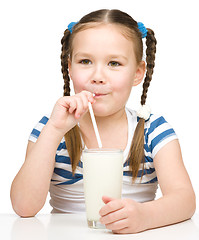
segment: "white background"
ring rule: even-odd
[[[179,137],[185,165],[189,174],[197,195],[199,197],[198,170],[199,165],[198,150],[198,88],[199,84],[198,67],[199,44],[198,46],[199,28],[198,1],[169,0],[165,1],[154,0],[126,1],[100,1],[86,0],[82,1],[52,0],[10,0],[0,1],[0,108],[0,147],[1,151],[0,184],[1,189],[0,202],[0,213],[13,213],[9,195],[11,182],[24,161],[28,137],[34,126],[44,114],[50,112],[56,100],[62,96],[62,89],[63,83],[60,60],[61,46],[60,41],[69,22],[78,20],[84,15],[91,11],[103,8],[116,8],[124,11],[131,15],[136,21],[142,21],[146,26],[154,30],[158,43],[157,47],[156,64],[153,80],[149,89],[147,102],[151,107],[154,113],[162,114],[173,127]],[[141,85],[133,90],[127,106],[137,109],[140,99]],[[49,197],[41,212],[46,213],[51,211],[48,201]]]

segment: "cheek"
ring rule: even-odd
[[[131,90],[133,81],[131,76],[128,74],[118,74],[117,76],[116,74],[112,82],[113,83],[112,85],[115,91],[118,92],[122,93],[123,92],[129,92]]]
[[[132,85],[133,81],[131,76],[128,74],[122,74],[120,77],[120,78],[115,77],[114,82],[112,85],[113,93],[115,98],[120,99],[121,104],[126,103],[130,95],[132,89]]]
[[[78,93],[82,91],[83,89],[84,91],[85,82],[86,84],[86,79],[87,79],[85,74],[80,73],[82,72],[77,71],[73,70],[75,71],[72,71],[72,80],[74,88],[75,93]]]

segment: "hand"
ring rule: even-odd
[[[106,205],[101,208],[100,212],[99,212],[101,216],[100,221],[103,224],[105,224],[106,228],[112,230],[113,233],[135,233],[140,232],[146,230],[145,226],[146,219],[144,219],[142,208],[142,204],[130,199],[114,199],[103,195],[102,199]]]
[[[73,96],[65,96],[60,98],[56,103],[54,107],[49,120],[54,127],[63,134],[64,134],[76,125],[81,117],[88,111],[88,102],[94,103],[95,101],[91,92],[85,91],[83,91]]]

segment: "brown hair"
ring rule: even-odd
[[[119,10],[108,10],[104,9],[102,10],[94,11],[83,17],[73,28],[72,35],[68,29],[65,30],[64,35],[61,41],[62,46],[61,61],[62,70],[64,81],[64,96],[70,96],[70,80],[68,72],[68,59],[72,54],[72,44],[75,34],[81,31],[96,25],[97,24],[104,24],[108,23],[117,24],[118,26],[122,26],[121,31],[124,36],[133,40],[136,49],[134,49],[137,62],[138,63],[142,61],[143,53],[143,48],[142,35],[138,28],[137,22],[130,16],[126,13]],[[133,180],[135,180],[137,176],[140,164],[143,163],[143,170],[144,168],[144,127],[145,119],[140,118],[136,127],[129,154],[129,166],[132,173]],[[153,70],[155,63],[156,41],[153,30],[147,28],[148,32],[146,38],[146,64],[147,62],[146,70],[146,74],[143,85],[143,90],[141,98],[141,105],[144,105],[146,101],[148,88],[150,84],[152,78]],[[71,160],[72,168],[73,174],[79,162],[82,151],[82,145],[79,127],[77,125],[66,133],[65,136],[66,146]]]

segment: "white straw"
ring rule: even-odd
[[[102,148],[102,144],[99,133],[95,118],[91,103],[90,102],[88,103],[89,109],[89,110],[92,122],[94,129],[98,144],[99,148]]]

